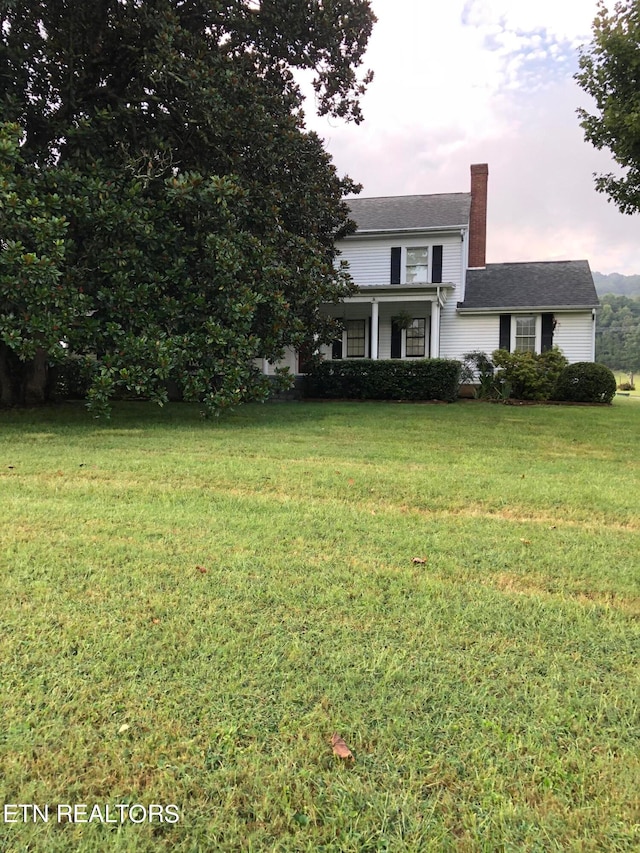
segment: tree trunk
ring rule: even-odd
[[[43,404],[47,399],[47,383],[48,367],[46,353],[41,347],[36,353],[35,358],[29,363],[25,364],[24,391],[24,404],[30,406]]]
[[[41,405],[49,399],[50,385],[48,378],[49,369],[46,353],[42,348],[38,350],[34,359],[26,363],[19,360],[13,351],[4,344],[0,344],[0,406],[27,405]]]
[[[11,379],[11,373],[9,365],[10,353],[9,347],[5,344],[0,344],[0,406],[12,406],[14,401],[13,386]]]

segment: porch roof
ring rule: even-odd
[[[423,299],[427,301],[439,301],[442,306],[447,300],[451,292],[455,291],[455,284],[446,282],[442,283],[390,285],[360,285],[356,293],[343,299],[343,303],[356,302],[408,302]]]

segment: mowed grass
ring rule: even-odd
[[[612,407],[504,406],[474,402],[440,405],[287,403],[247,407],[217,423],[201,421],[196,407],[118,404],[109,423],[94,422],[80,407],[0,413],[0,597],[1,802],[50,807],[51,819],[0,821],[2,851],[614,851],[638,849],[640,769],[638,698],[640,523],[640,407],[619,397]],[[58,804],[112,805],[178,805],[179,822],[57,822]],[[329,740],[335,731],[345,739],[355,761],[334,757]]]
[[[635,399],[640,398],[640,381],[636,381],[634,376],[634,383],[635,389],[632,391],[618,391],[618,395],[625,395]],[[618,385],[630,382],[630,374],[620,371],[613,371]]]

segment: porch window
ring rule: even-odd
[[[406,330],[406,358],[424,357],[425,353],[426,331],[426,318],[414,318]]]
[[[406,253],[406,283],[410,284],[415,283],[428,283],[428,259],[429,251],[428,247],[421,247],[417,248],[407,248]]]
[[[515,351],[536,353],[536,319],[532,316],[515,317]]]
[[[347,358],[364,358],[366,349],[365,330],[365,319],[346,320],[346,354]]]

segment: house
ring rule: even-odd
[[[599,303],[587,260],[486,264],[487,164],[471,165],[471,192],[376,198],[357,198],[348,202],[358,231],[340,242],[341,259],[346,260],[359,292],[337,305],[326,306],[326,312],[342,320],[342,336],[320,352],[327,359],[373,359],[458,358],[475,349],[489,354],[498,348],[539,352],[558,346],[570,362],[595,360],[595,313]],[[286,361],[293,373],[299,373],[299,360],[290,352]],[[265,364],[266,373],[274,368]]]

